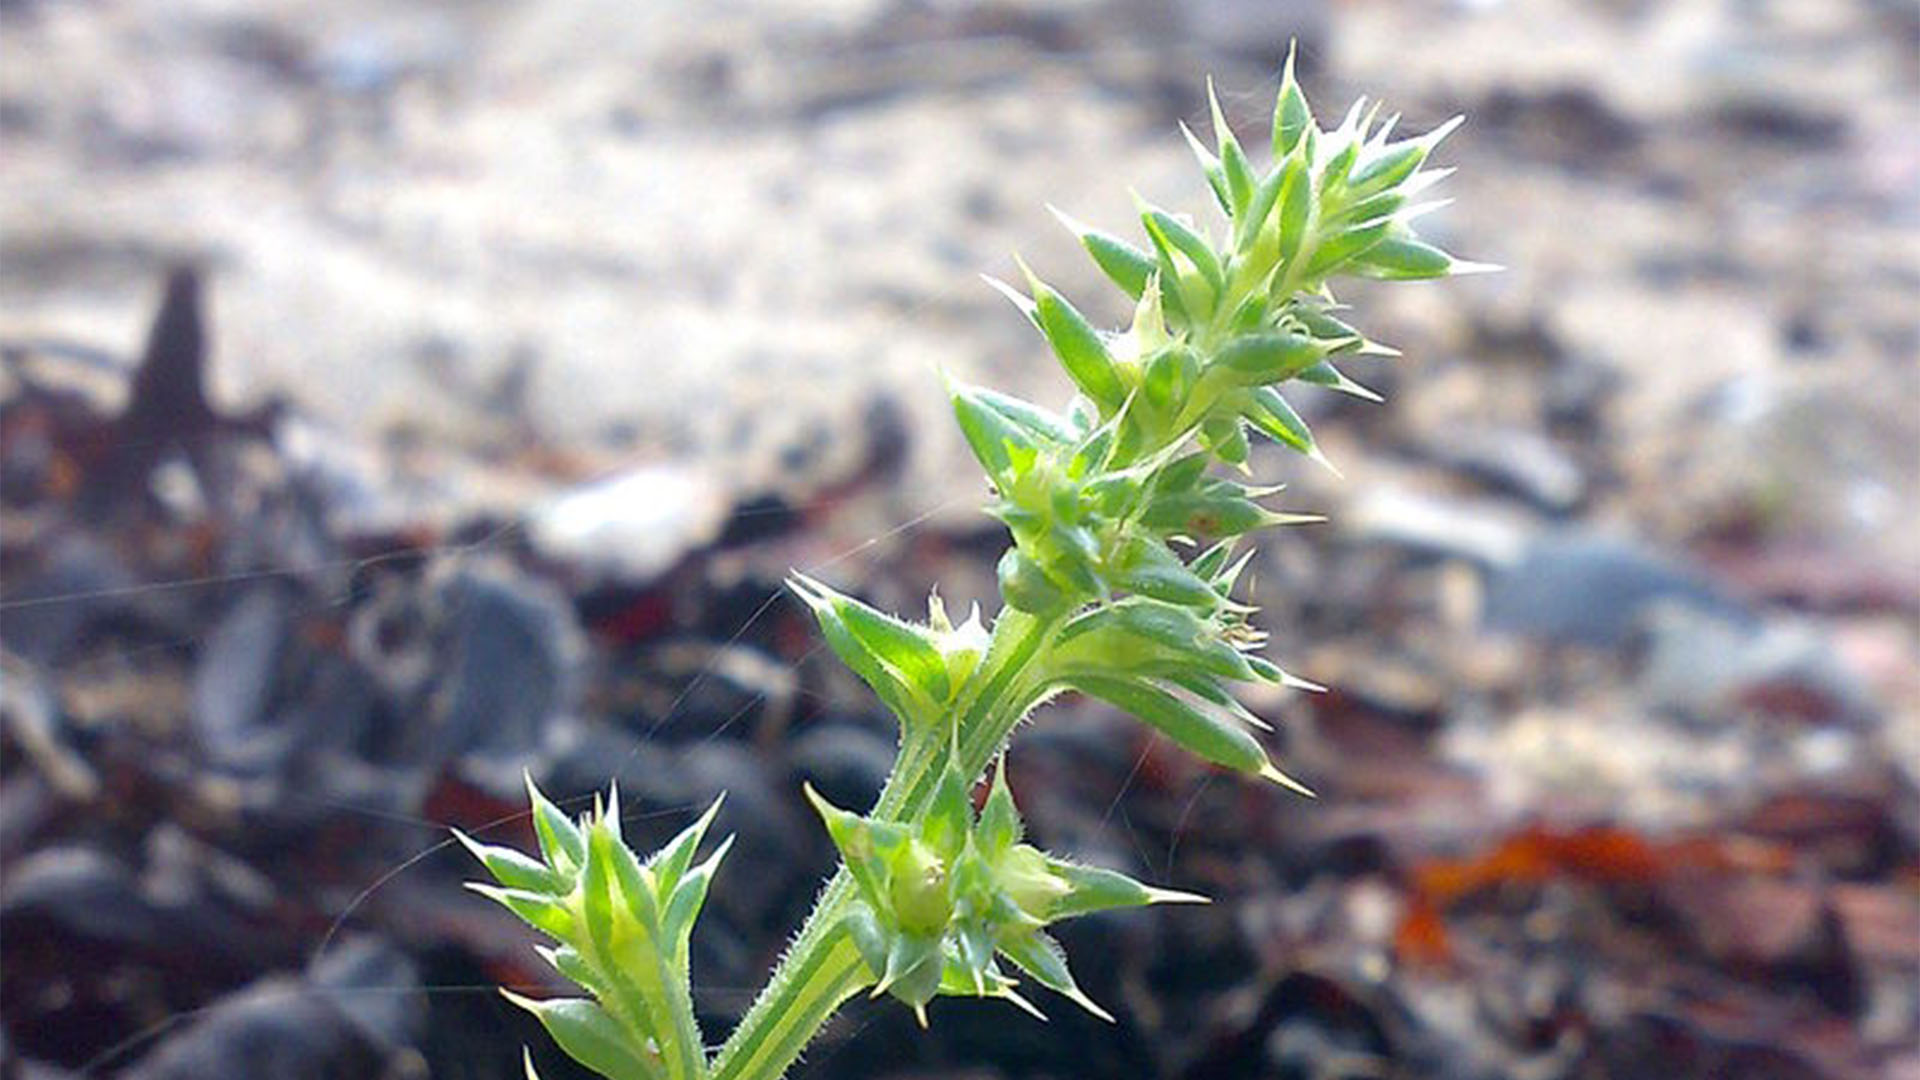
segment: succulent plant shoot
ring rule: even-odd
[[[896,998],[927,1024],[933,998],[984,995],[1037,1014],[1054,994],[1104,1017],[1077,985],[1049,925],[1096,910],[1202,898],[1053,857],[1028,843],[1000,761],[1015,728],[1047,698],[1072,690],[1120,708],[1214,766],[1309,793],[1271,760],[1258,734],[1267,726],[1237,699],[1236,685],[1260,682],[1314,688],[1257,654],[1264,637],[1235,587],[1250,556],[1243,539],[1265,527],[1317,520],[1271,508],[1272,489],[1224,474],[1247,474],[1250,431],[1324,464],[1319,446],[1285,395],[1298,385],[1376,398],[1343,369],[1354,359],[1395,354],[1349,323],[1331,288],[1337,278],[1425,280],[1478,270],[1419,238],[1413,222],[1436,204],[1417,199],[1451,170],[1427,168],[1429,155],[1456,123],[1404,139],[1363,98],[1331,129],[1317,124],[1288,61],[1273,114],[1270,164],[1258,169],[1212,100],[1213,148],[1186,132],[1224,221],[1213,226],[1143,203],[1139,245],[1059,215],[1104,274],[1135,303],[1130,326],[1103,331],[1028,270],[1023,287],[993,282],[1034,325],[1078,392],[1060,412],[980,386],[949,385],[954,414],[995,495],[989,509],[1013,539],[997,569],[1003,606],[988,625],[976,610],[956,625],[935,596],[924,622],[890,616],[799,573],[790,582],[837,656],[863,680],[900,722],[899,756],[875,806],[861,815],[806,792],[843,860],[768,983],[725,1044],[711,1052],[694,1018],[688,939],[728,844],[697,857],[714,809],[651,857],[637,857],[622,840],[616,792],[576,822],[532,789],[538,857],[466,841],[498,883],[477,886],[555,942],[541,954],[586,996],[541,1002],[519,998],[572,1058],[615,1080],[777,1080],[841,1004],[859,993]],[[991,769],[990,791],[977,814],[971,793]]]

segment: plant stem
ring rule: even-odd
[[[779,1080],[841,1003],[875,980],[846,935],[842,923],[854,894],[851,878],[843,866],[823,889],[810,915],[768,983],[719,1053],[711,1073],[715,1080]],[[955,728],[908,732],[872,815],[887,820],[914,821],[926,812],[946,763],[957,747],[960,770],[974,776],[982,773],[1026,711],[1027,672],[1063,619],[1038,617],[1008,607],[995,620],[990,646],[954,709]]]

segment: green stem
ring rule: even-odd
[[[875,980],[845,934],[842,921],[854,896],[851,878],[842,866],[822,891],[814,908],[767,985],[719,1053],[711,1073],[715,1080],[779,1080],[842,1002]],[[949,756],[957,745],[961,769],[974,776],[982,772],[1024,713],[1025,674],[1061,621],[1006,608],[995,622],[990,647],[955,707],[955,730],[909,731],[872,815],[889,820],[915,820],[925,813]]]

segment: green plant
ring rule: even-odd
[[[1216,474],[1217,464],[1247,470],[1249,429],[1323,463],[1313,435],[1280,392],[1293,381],[1377,400],[1336,365],[1358,355],[1395,355],[1348,324],[1327,286],[1336,277],[1423,280],[1477,269],[1418,239],[1410,222],[1431,205],[1410,201],[1448,171],[1422,168],[1453,122],[1423,137],[1394,140],[1363,99],[1330,131],[1316,125],[1288,61],[1273,119],[1271,166],[1257,171],[1213,102],[1214,149],[1186,132],[1226,222],[1218,240],[1187,219],[1143,204],[1144,248],[1062,217],[1106,276],[1137,304],[1130,327],[1102,333],[1029,271],[1026,292],[995,282],[1039,330],[1079,392],[1061,413],[981,387],[949,385],[957,421],[998,495],[990,508],[1013,538],[997,569],[1004,606],[987,631],[976,612],[956,627],[934,596],[925,624],[896,619],[799,573],[790,582],[838,656],[869,685],[900,721],[899,757],[876,805],[862,817],[808,793],[844,859],[770,981],[727,1042],[710,1057],[694,1017],[688,974],[688,937],[726,844],[696,866],[694,855],[715,809],[645,862],[622,843],[616,793],[576,823],[532,789],[540,858],[466,841],[500,884],[478,887],[559,944],[542,954],[590,997],[542,1002],[520,1000],[573,1058],[618,1080],[772,1080],[783,1075],[834,1010],[860,990],[900,998],[925,1022],[927,1002],[940,995],[994,996],[1038,1012],[1015,988],[1024,977],[1104,1016],[1076,986],[1047,924],[1099,909],[1199,899],[1054,858],[1027,844],[1001,768],[977,817],[970,794],[1023,718],[1053,694],[1074,690],[1122,708],[1213,765],[1307,792],[1273,765],[1255,732],[1267,727],[1235,698],[1233,684],[1259,681],[1312,688],[1254,653],[1264,638],[1232,590],[1251,552],[1235,553],[1240,538],[1264,527],[1318,519],[1275,512],[1261,502],[1275,491]]]

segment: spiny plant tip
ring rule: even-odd
[[[528,855],[454,835],[496,879],[472,889],[501,903],[554,943],[540,953],[585,996],[537,1001],[511,994],[571,1056],[605,1075],[654,1080],[779,1080],[839,1002],[861,991],[902,1001],[924,1028],[936,996],[995,997],[1045,1019],[1015,987],[1035,982],[1102,1019],[1114,1019],[1075,982],[1052,924],[1107,909],[1208,900],[1057,858],[1028,842],[1003,766],[1008,737],[1041,703],[1072,690],[1129,714],[1213,767],[1313,798],[1313,790],[1281,769],[1262,740],[1272,727],[1241,700],[1246,684],[1322,691],[1263,657],[1243,538],[1273,527],[1323,520],[1268,505],[1281,488],[1253,483],[1255,438],[1339,473],[1288,395],[1329,391],[1376,403],[1381,396],[1348,374],[1355,361],[1400,355],[1356,326],[1335,293],[1351,280],[1417,281],[1495,270],[1441,250],[1415,228],[1446,200],[1414,200],[1453,172],[1428,162],[1460,117],[1417,136],[1396,135],[1399,118],[1361,97],[1331,130],[1318,125],[1295,76],[1296,52],[1290,48],[1273,109],[1267,164],[1255,165],[1234,133],[1211,79],[1206,86],[1212,143],[1180,124],[1226,228],[1134,198],[1140,238],[1131,241],[1047,206],[1134,310],[1129,326],[1100,328],[1016,255],[1024,288],[983,275],[1029,321],[1073,388],[1064,406],[1051,407],[941,375],[960,432],[992,485],[988,509],[1011,539],[995,570],[1002,606],[989,631],[975,613],[956,627],[935,593],[924,622],[892,616],[797,569],[787,585],[818,623],[824,641],[899,722],[901,752],[876,804],[866,815],[834,806],[808,783],[800,788],[841,857],[841,871],[793,942],[774,977],[716,1056],[707,1054],[691,998],[688,937],[732,836],[695,861],[720,802],[644,861],[619,838],[617,786],[576,822],[526,781],[539,851]],[[982,803],[975,805],[975,783],[998,760]]]

